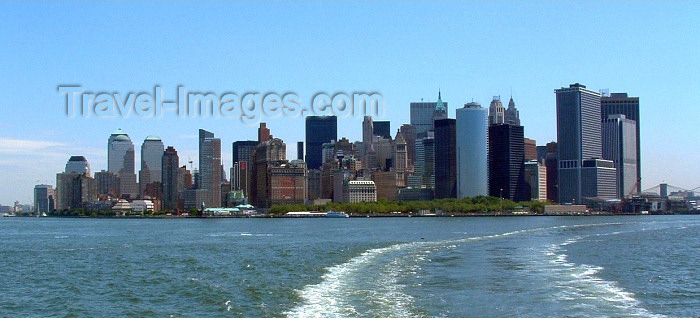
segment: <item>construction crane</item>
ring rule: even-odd
[[[633,195],[637,190],[638,187],[641,182],[641,177],[640,177],[631,188],[631,189],[622,200],[619,208],[618,213],[624,213],[626,205],[632,200],[633,196]]]

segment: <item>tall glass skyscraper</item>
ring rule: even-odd
[[[636,192],[637,178],[637,160],[636,156],[637,152],[636,139],[636,122],[632,120],[627,119],[625,115],[619,114],[611,115],[603,121],[603,158],[607,160],[612,160],[617,168],[617,196],[622,199],[629,194]]]
[[[161,173],[162,165],[162,158],[164,150],[164,145],[159,136],[148,136],[144,141],[141,148],[141,168],[139,175],[140,194],[143,195],[148,185],[157,182],[162,184],[162,177]]]
[[[437,102],[414,102],[410,103],[410,125],[416,128],[417,140],[427,136],[427,131],[434,131],[434,122],[435,120],[447,118],[448,108],[448,103],[441,100],[441,92],[439,92]]]
[[[221,140],[214,137],[214,134],[201,128],[199,131],[199,171],[200,179],[199,188],[204,190],[204,202],[207,207],[221,207],[221,174],[222,170],[221,165]]]
[[[178,199],[178,189],[179,167],[179,157],[177,151],[171,145],[161,154],[161,164],[162,196],[163,208],[166,210],[172,210],[176,208]]]
[[[434,196],[436,199],[449,198],[453,198],[457,197],[456,184],[457,173],[456,148],[456,119],[441,119],[434,122],[435,133],[434,135],[435,141],[435,153],[434,157],[435,163],[435,189]]]
[[[639,97],[629,97],[627,93],[611,93],[609,97],[605,96],[601,98],[601,119],[606,120],[611,115],[620,114],[625,115],[626,119],[635,121],[636,143],[636,175],[634,178],[636,184],[636,190],[639,194],[641,191],[641,182],[637,182],[641,177],[641,151],[640,128],[640,112]]]
[[[576,83],[568,87],[564,87],[555,90],[556,98],[558,161],[558,177],[559,203],[568,203],[581,204],[584,196],[583,185],[598,184],[599,174],[609,174],[609,167],[603,164],[592,164],[587,166],[586,175],[582,175],[583,160],[598,159],[602,158],[601,123],[600,107],[601,103],[601,94],[588,89],[583,85]],[[599,191],[586,191],[589,195]],[[590,172],[592,168],[596,168],[595,173]],[[596,180],[586,180],[595,176]]]
[[[134,151],[134,146],[129,136],[122,129],[118,129],[111,134],[108,140],[108,171],[118,174],[120,187],[119,191],[121,195],[128,195],[134,198],[138,193],[138,186],[136,181]]]
[[[322,160],[322,148],[324,143],[328,143],[332,140],[337,140],[337,116],[308,116],[306,119],[306,136],[305,140],[306,144],[306,156],[305,160],[307,164],[307,169],[319,169],[323,163]]]
[[[475,102],[469,102],[462,108],[456,110],[456,126],[457,168],[457,196],[461,198],[488,195],[488,147],[487,143],[488,139],[488,110]]]

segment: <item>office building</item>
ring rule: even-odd
[[[583,184],[593,184],[595,180],[584,180],[585,177],[593,177],[598,175],[589,173],[583,175],[582,170],[583,160],[602,158],[600,105],[601,101],[601,94],[588,89],[583,85],[577,83],[555,90],[556,98],[558,161],[558,203],[565,203],[580,204],[584,197]]]
[[[308,169],[320,169],[322,163],[322,147],[323,143],[327,143],[333,140],[337,140],[337,116],[308,116],[306,119],[306,156],[305,158]]]
[[[253,167],[253,155],[258,144],[258,141],[249,140],[247,141],[239,141],[233,142],[232,146],[233,152],[232,156],[233,160],[232,164],[231,183],[232,190],[243,190],[245,197],[249,197],[252,186],[253,174],[251,170]]]
[[[297,160],[304,160],[304,142],[302,141],[298,141],[297,144]]]
[[[603,141],[603,159],[612,160],[617,170],[617,198],[624,198],[637,192],[637,160],[636,156],[637,152],[636,141],[636,123],[632,120],[627,119],[625,115],[619,114],[613,114],[603,121],[603,131],[602,135]]]
[[[538,151],[535,140],[527,138],[524,138],[524,155],[525,161],[536,160],[538,159]]]
[[[556,142],[550,142],[546,144],[546,154],[545,163],[547,178],[546,176],[547,188],[547,200],[551,202],[558,202],[558,156],[557,151],[558,147]]]
[[[538,161],[532,160],[524,163],[524,177],[525,181],[529,187],[530,200],[545,201],[547,200],[547,170],[545,165]]]
[[[441,119],[434,122],[435,136],[434,157],[435,163],[434,167],[435,173],[435,190],[434,195],[436,199],[449,198],[457,198],[456,185],[457,172],[456,135],[456,119]]]
[[[637,183],[636,188],[637,193],[641,193],[641,182],[637,182],[637,181],[641,179],[641,156],[640,123],[640,110],[639,97],[629,97],[627,93],[611,93],[609,97],[604,95],[601,99],[601,120],[607,119],[609,115],[621,114],[625,115],[626,119],[635,121],[636,157],[637,163],[635,181]]]
[[[392,137],[391,136],[390,121],[374,121],[373,124],[373,135],[376,136],[387,139],[391,139]]]
[[[524,175],[524,130],[522,126],[507,124],[489,125],[488,135],[489,189],[489,195],[512,200],[517,202],[522,201],[529,201],[528,187],[525,182]]]
[[[377,202],[377,189],[374,181],[351,180],[347,182],[348,192],[348,203],[371,202]]]
[[[270,129],[266,127],[266,123],[262,122],[259,126],[258,131],[258,143],[264,142],[269,140],[271,137]]]
[[[55,195],[53,187],[50,185],[41,184],[39,185],[35,185],[34,190],[34,211],[39,215],[42,213],[47,213],[53,211],[55,207]]]
[[[199,131],[199,188],[205,190],[204,198],[205,206],[214,208],[221,207],[221,183],[222,179],[221,156],[221,140],[214,137],[214,134],[201,128]]]
[[[91,174],[90,165],[87,160],[84,156],[71,156],[65,166],[64,173],[77,173],[89,175]]]
[[[178,187],[179,177],[179,157],[175,148],[171,146],[168,146],[163,153],[161,157],[161,169],[162,191],[162,204],[164,210],[173,210],[177,208],[178,196],[179,191]]]
[[[457,195],[459,198],[489,195],[488,194],[488,109],[482,108],[479,103],[471,102],[456,111],[456,124],[457,172]]]
[[[497,125],[505,123],[505,110],[500,99],[500,96],[494,96],[490,104],[489,109],[489,125]]]
[[[97,184],[97,192],[99,196],[109,197],[114,198],[118,198],[119,194],[119,178],[117,174],[109,171],[102,170],[95,173],[95,181]]]
[[[508,107],[505,111],[505,123],[509,124],[514,125],[520,126],[520,123],[519,112],[515,106],[512,96],[511,97],[509,101]]]
[[[153,189],[155,183],[155,188],[160,188],[160,184],[162,183],[162,171],[161,173],[162,158],[164,150],[164,145],[159,136],[148,136],[144,141],[141,148],[141,169],[139,172],[139,191],[141,196],[148,196],[152,198],[160,198],[160,193],[155,193],[152,191],[145,191],[149,188]]]
[[[301,160],[285,161],[278,161],[270,162],[267,170],[268,176],[268,183],[264,186],[268,188],[269,198],[269,205],[261,205],[265,207],[284,204],[305,204],[308,196],[307,187],[307,170],[306,163]]]
[[[617,197],[617,174],[613,161],[601,159],[586,159],[582,161],[581,178],[582,182],[581,187],[582,203],[587,203],[587,199],[612,199]]]
[[[122,129],[118,129],[111,134],[108,140],[108,171],[117,174],[119,178],[119,193],[121,196],[135,198],[138,193],[138,185],[136,181],[134,151],[134,146],[129,136]]]
[[[423,138],[427,136],[428,131],[433,131],[434,127],[434,121],[437,119],[442,119],[447,118],[448,108],[448,103],[442,101],[441,96],[441,92],[439,91],[437,102],[414,102],[410,103],[410,125],[416,128],[416,138]]]

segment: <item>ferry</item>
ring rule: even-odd
[[[334,211],[330,210],[325,215],[325,217],[330,218],[348,218],[349,216],[347,213],[338,211]]]

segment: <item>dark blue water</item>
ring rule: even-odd
[[[666,317],[698,317],[700,313],[700,216],[639,216],[627,217],[406,218],[294,219],[99,219],[0,218],[0,316],[171,316],[175,317],[226,316],[257,317]]]

